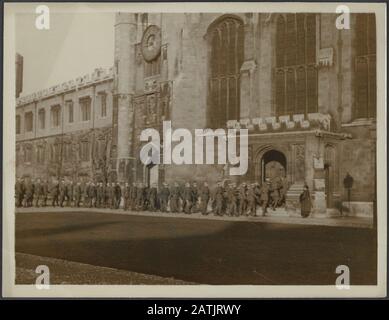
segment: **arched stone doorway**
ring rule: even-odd
[[[287,160],[285,154],[277,150],[272,149],[267,151],[262,155],[260,165],[261,165],[260,174],[262,183],[267,179],[273,180],[278,178],[282,178],[286,177],[287,171]]]
[[[284,153],[278,150],[274,149],[269,149],[267,148],[261,152],[257,154],[257,158],[256,176],[256,180],[260,182],[264,182],[266,178],[273,179],[277,177],[287,177],[287,159]]]

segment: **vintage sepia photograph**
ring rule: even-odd
[[[3,294],[10,296],[124,297],[319,297],[380,297],[386,295],[387,214],[386,207],[386,21],[384,4],[296,3],[153,4],[149,3],[37,3],[5,4],[4,23],[4,62],[3,155]]]

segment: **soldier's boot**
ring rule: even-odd
[[[267,210],[267,203],[264,202],[262,206],[262,216],[266,216]]]

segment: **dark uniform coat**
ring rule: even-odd
[[[170,211],[174,213],[178,212],[179,210],[179,200],[181,196],[181,188],[178,186],[173,186],[170,191]]]
[[[202,186],[199,193],[200,201],[201,201],[200,208],[202,214],[207,214],[207,209],[209,201],[210,195],[210,191],[208,186]]]
[[[160,204],[160,208],[162,212],[167,212],[167,208],[170,195],[170,191],[168,187],[164,186],[163,186],[160,191],[158,196]]]
[[[308,217],[311,211],[312,207],[311,199],[309,190],[305,190],[300,194],[300,198],[301,212],[302,217]]]

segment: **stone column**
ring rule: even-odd
[[[133,125],[133,103],[132,99],[135,87],[135,76],[134,72],[135,60],[135,48],[137,31],[137,27],[135,14],[131,13],[117,13],[115,19],[115,64],[116,68],[115,72],[116,82],[116,86],[115,91],[117,99],[117,167],[116,165],[118,180],[122,182],[128,180],[126,167],[130,159],[132,131]]]
[[[309,155],[309,160],[311,161],[311,165],[313,169],[313,183],[311,195],[313,198],[313,202],[312,215],[315,217],[325,217],[327,207],[325,189],[325,182],[324,159],[324,144],[323,137],[321,133],[317,133],[315,137],[312,137],[313,146],[316,151]]]
[[[240,85],[241,87],[240,102],[240,119],[249,118],[250,115],[250,110],[252,109],[253,87],[253,74],[256,68],[256,64],[254,60],[244,61],[240,71],[241,75]]]
[[[339,72],[342,76],[341,99],[341,119],[341,123],[346,123],[352,121],[352,112],[355,101],[354,83],[355,75],[354,59],[355,55],[354,39],[356,36],[356,28],[355,21],[356,17],[355,14],[350,14],[350,29],[344,29],[338,32],[339,41],[338,42],[339,49],[341,50],[342,56],[340,57],[342,60],[340,65]]]
[[[271,14],[260,13],[259,26],[260,24],[260,34],[258,38],[259,46],[256,55],[256,59],[258,63],[257,73],[260,80],[254,90],[257,90],[257,98],[259,105],[253,109],[253,114],[256,117],[266,117],[274,115],[273,104],[273,97],[272,78],[275,56],[275,44],[273,40],[275,37],[275,25],[272,21]]]
[[[240,119],[247,118],[250,116],[250,111],[252,108],[253,94],[254,72],[256,68],[256,63],[254,58],[255,43],[254,34],[253,13],[245,13],[244,30],[244,61],[241,67],[240,72],[241,76],[240,83],[241,92],[240,97]]]

